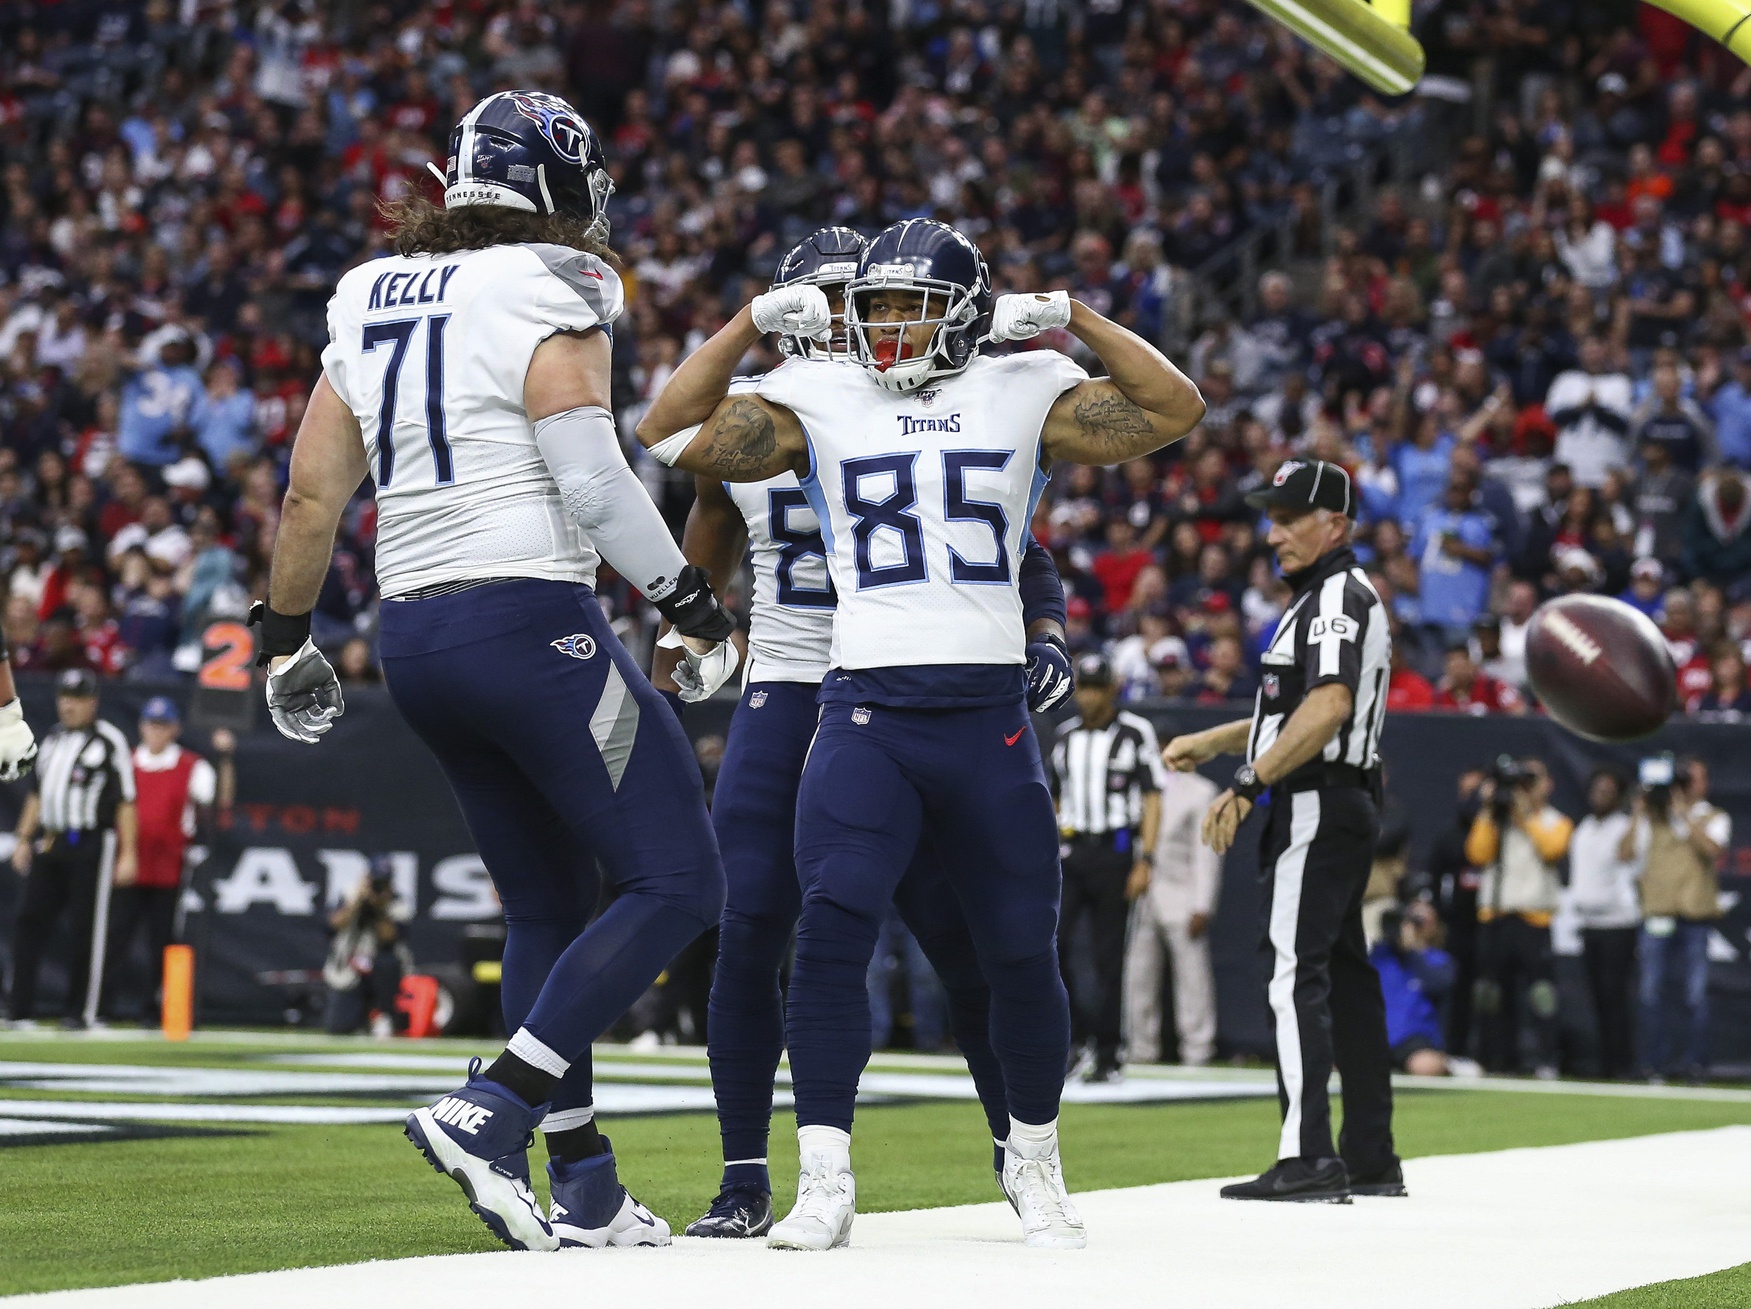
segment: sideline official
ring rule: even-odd
[[[1130,903],[1147,889],[1157,838],[1163,772],[1156,735],[1146,718],[1118,710],[1118,688],[1107,660],[1090,653],[1077,661],[1075,698],[1079,713],[1059,727],[1052,755],[1053,779],[1063,850],[1063,890],[1058,933],[1060,965],[1072,1003],[1072,1058],[1091,1041],[1094,1060],[1084,1080],[1107,1083],[1119,1075],[1122,1028],[1121,991]],[[1078,924],[1086,915],[1093,935],[1094,995],[1085,994],[1071,960],[1071,947]]]
[[[137,1017],[154,1026],[158,1025],[164,949],[176,940],[187,856],[201,813],[229,810],[235,797],[234,734],[222,728],[211,737],[217,766],[180,743],[181,719],[174,702],[159,695],[146,702],[139,721],[140,743],[132,755],[137,792],[138,838],[138,874],[132,886],[118,886],[113,897],[105,1000],[99,1011],[119,1018],[117,994],[131,967],[136,937],[145,936],[146,968],[137,985],[141,993]]]
[[[102,988],[111,886],[131,886],[137,874],[135,787],[129,744],[119,729],[98,718],[97,682],[89,670],[69,670],[61,675],[57,688],[58,725],[41,741],[36,772],[17,827],[13,866],[27,880],[13,935],[10,1016],[17,1023],[34,1021],[42,950],[64,911],[72,912],[66,1026],[94,1026]]]
[[[1262,679],[1253,717],[1171,740],[1163,754],[1166,764],[1183,772],[1220,754],[1244,752],[1246,761],[1206,815],[1202,837],[1218,854],[1230,848],[1238,828],[1268,789],[1271,797],[1260,851],[1266,942],[1273,962],[1268,994],[1276,1041],[1282,1125],[1277,1164],[1255,1181],[1223,1187],[1224,1198],[1347,1202],[1352,1194],[1404,1195],[1403,1177],[1391,1133],[1390,1057],[1380,980],[1368,959],[1360,911],[1379,830],[1379,734],[1383,724],[1391,645],[1386,612],[1349,547],[1356,495],[1348,473],[1337,464],[1289,460],[1247,503],[1270,516],[1268,542],[1295,593],[1262,661]],[[1344,1132],[1334,1150],[1327,1085],[1334,1061],[1343,1077]]]

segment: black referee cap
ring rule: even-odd
[[[1079,656],[1074,667],[1076,685],[1092,687],[1110,687],[1113,683],[1113,674],[1109,661],[1099,652],[1090,652]]]
[[[1258,510],[1276,507],[1301,510],[1324,509],[1356,518],[1358,510],[1354,488],[1348,471],[1340,465],[1321,460],[1304,460],[1292,459],[1284,462],[1277,471],[1270,486],[1250,493],[1244,498],[1248,506]]]
[[[62,696],[79,697],[95,697],[98,693],[97,681],[94,673],[85,669],[69,669],[62,673],[57,681],[57,694]]]

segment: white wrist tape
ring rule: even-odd
[[[695,424],[668,437],[648,449],[648,453],[659,462],[669,467],[673,467],[700,430],[703,424]]]

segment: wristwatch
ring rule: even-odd
[[[1260,795],[1267,789],[1267,785],[1258,776],[1252,765],[1244,763],[1234,774],[1230,789],[1235,795],[1251,802],[1256,803]]]

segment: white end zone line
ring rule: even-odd
[[[759,1242],[679,1240],[673,1249],[455,1255],[21,1297],[6,1303],[26,1309],[305,1309],[312,1304],[474,1309],[512,1295],[529,1303],[650,1305],[707,1303],[727,1309],[768,1309],[777,1302],[828,1303],[839,1309],[891,1309],[898,1298],[919,1309],[997,1302],[1009,1309],[1061,1309],[1064,1304],[1163,1304],[1212,1309],[1540,1309],[1625,1288],[1713,1272],[1751,1259],[1751,1126],[1616,1141],[1413,1160],[1406,1169],[1411,1199],[1361,1200],[1348,1207],[1222,1202],[1212,1180],[1078,1194],[1091,1236],[1086,1251],[1027,1251],[1008,1206],[993,1204],[861,1216],[848,1249],[819,1255],[771,1252]]]

